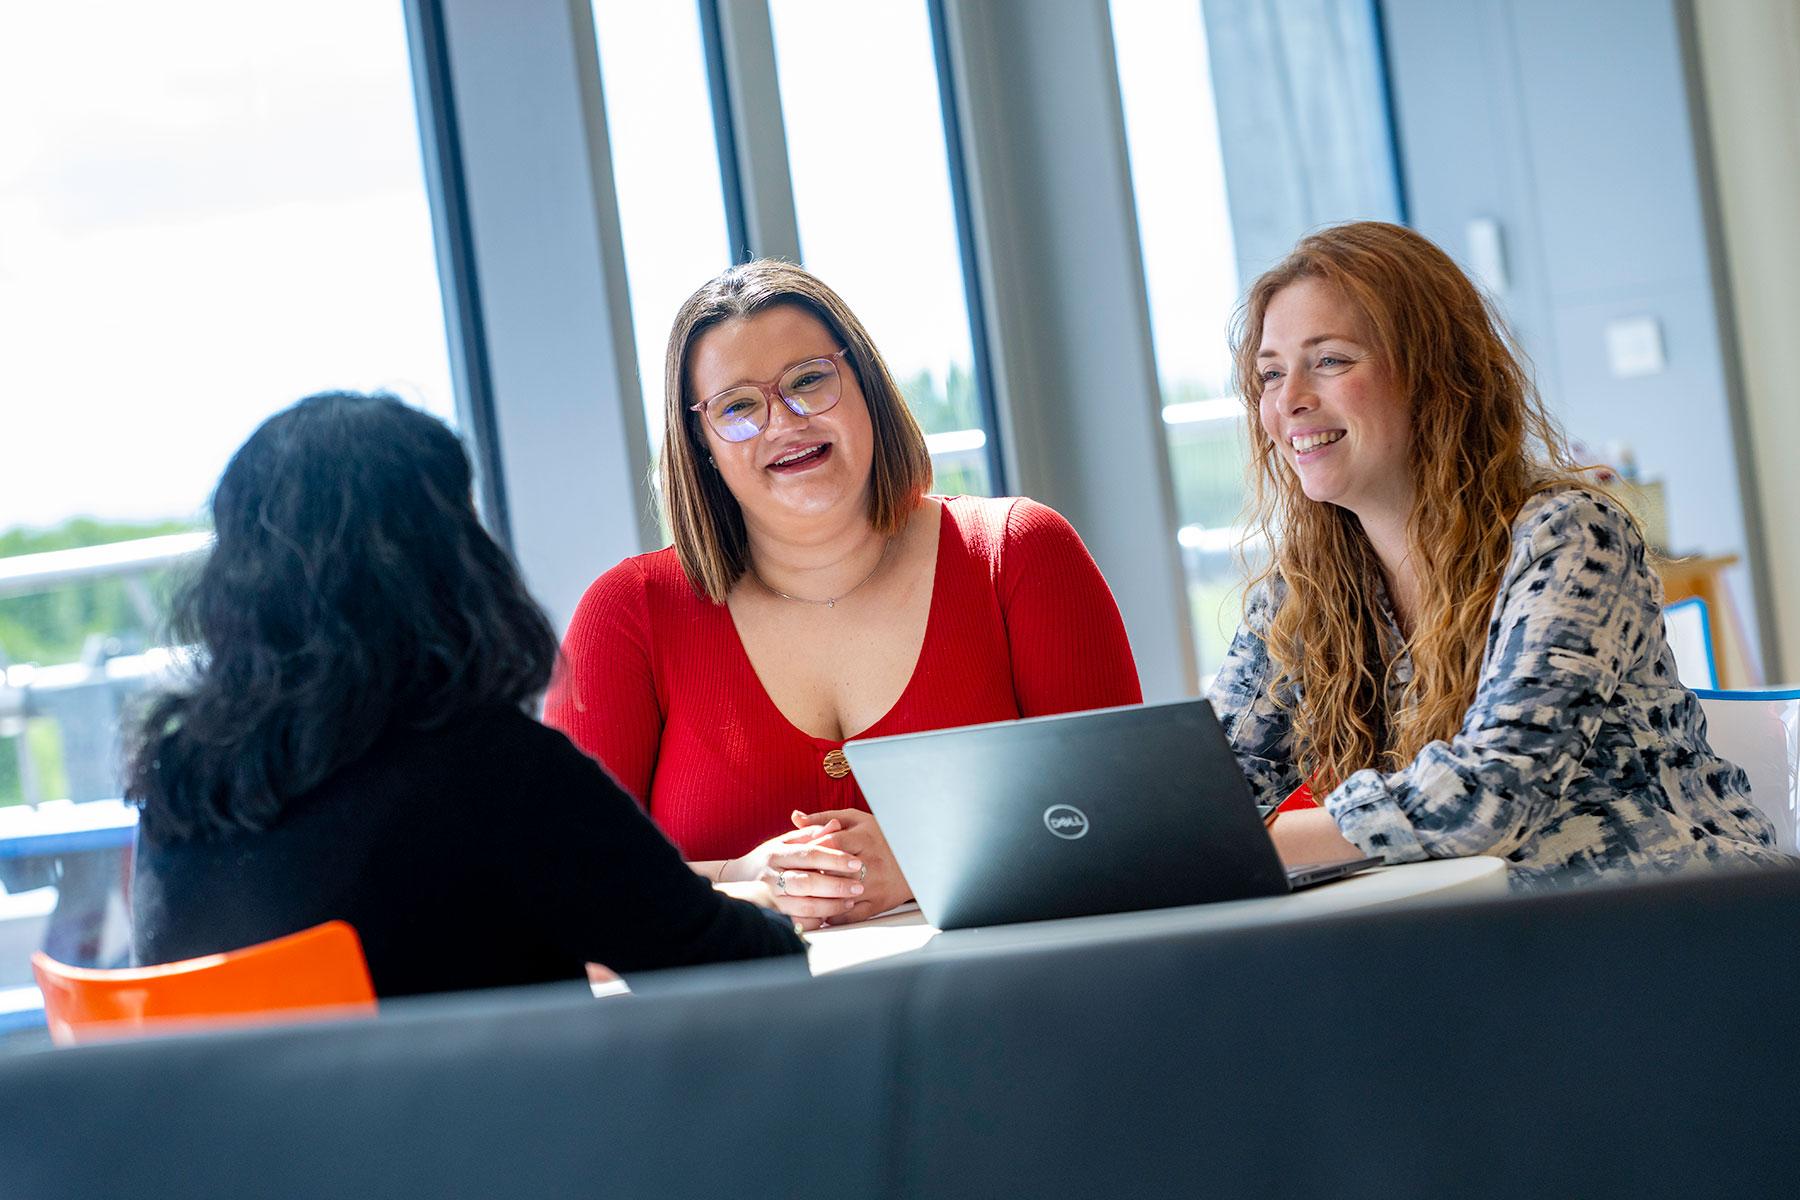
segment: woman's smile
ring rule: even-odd
[[[1331,430],[1293,434],[1289,434],[1289,442],[1296,464],[1302,464],[1317,461],[1332,447],[1344,438],[1345,430]]]
[[[832,446],[829,442],[814,441],[785,450],[765,469],[784,475],[801,474],[823,465],[829,458],[832,452]]]

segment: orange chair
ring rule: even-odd
[[[43,998],[48,1028],[55,1044],[68,1045],[86,1039],[195,1028],[198,1024],[251,1024],[288,1018],[305,1011],[321,1017],[373,1015],[377,1000],[358,935],[348,923],[333,920],[287,936],[234,951],[149,967],[108,970],[67,966],[38,951],[31,962]]]

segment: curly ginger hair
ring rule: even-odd
[[[1361,768],[1397,770],[1431,742],[1455,736],[1474,698],[1490,614],[1511,549],[1511,524],[1530,495],[1556,486],[1594,486],[1582,475],[1535,387],[1527,362],[1493,306],[1444,252],[1421,235],[1391,223],[1355,222],[1315,231],[1252,285],[1236,322],[1232,349],[1250,432],[1250,526],[1273,550],[1245,597],[1279,579],[1287,589],[1263,636],[1277,668],[1272,694],[1292,704],[1297,766],[1320,797]],[[1409,405],[1414,496],[1406,536],[1421,588],[1407,641],[1414,671],[1394,712],[1384,700],[1391,661],[1383,661],[1377,617],[1381,567],[1357,517],[1342,507],[1309,499],[1259,420],[1263,383],[1256,363],[1267,309],[1278,292],[1301,279],[1318,280],[1338,290],[1362,316],[1367,340]]]

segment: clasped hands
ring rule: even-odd
[[[793,919],[802,931],[863,920],[911,899],[911,892],[873,815],[853,809],[790,814],[796,829],[767,840],[748,853],[725,864],[720,879],[730,882],[755,882],[765,884],[776,908]]]

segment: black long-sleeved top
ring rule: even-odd
[[[140,963],[158,963],[240,948],[336,918],[348,921],[360,935],[379,997],[582,978],[590,960],[623,974],[706,962],[803,953],[803,944],[784,919],[718,893],[686,867],[677,850],[602,769],[559,734],[513,709],[497,706],[465,716],[436,731],[396,731],[309,793],[294,800],[272,828],[220,838],[177,839],[163,836],[153,808],[142,814],[133,883],[134,953]]]

